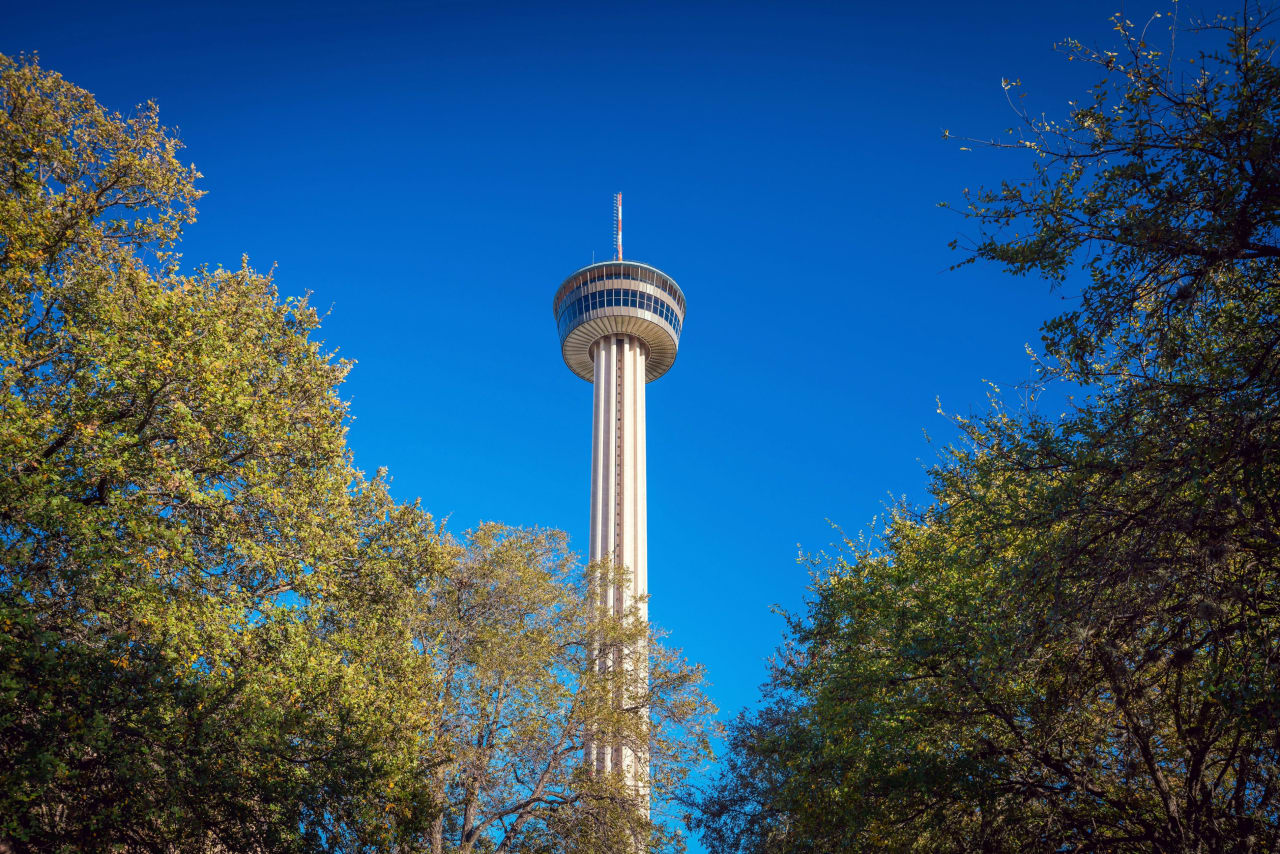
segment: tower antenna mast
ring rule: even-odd
[[[623,260],[622,240],[622,195],[620,192],[615,195],[615,234],[616,260],[620,261]]]

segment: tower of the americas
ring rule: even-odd
[[[564,361],[575,374],[593,384],[590,535],[589,558],[594,565],[603,561],[617,569],[611,577],[596,578],[592,588],[602,614],[622,614],[639,602],[639,613],[647,623],[647,551],[645,385],[663,375],[674,363],[685,313],[685,297],[675,281],[655,267],[622,258],[621,225],[621,195],[616,196],[615,259],[582,268],[570,275],[556,291],[553,305]],[[636,790],[642,810],[648,810],[647,745],[611,743],[608,733],[598,732],[587,739],[587,761],[598,773],[621,772]],[[601,670],[619,669],[630,677],[623,682],[640,697],[648,691],[647,649],[598,649]]]

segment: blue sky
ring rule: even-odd
[[[459,532],[481,520],[565,528],[584,550],[588,508],[591,389],[561,363],[551,309],[552,292],[571,271],[610,252],[611,193],[624,192],[626,256],[661,267],[681,284],[690,304],[677,365],[648,389],[651,616],[692,659],[705,664],[725,718],[754,699],[783,626],[769,606],[799,607],[808,579],[795,557],[832,541],[829,519],[856,533],[898,495],[924,500],[925,466],[953,432],[936,405],[961,414],[985,406],[985,378],[1007,388],[1029,377],[1024,344],[1038,342],[1038,324],[1066,304],[1044,284],[975,265],[953,273],[947,242],[973,229],[935,204],[971,187],[1028,172],[1018,155],[963,151],[941,133],[990,137],[1015,122],[999,80],[1021,77],[1032,109],[1059,115],[1093,78],[1052,49],[1065,36],[1107,46],[1118,1],[941,3],[442,3],[8,4],[0,52],[31,52],[120,111],[154,98],[165,123],[178,129],[208,191],[182,248],[189,263],[275,265],[282,294],[309,292],[328,316],[321,337],[357,365],[345,390],[355,416],[350,439],[361,468],[390,467],[399,498],[417,498]],[[1122,7],[1134,21],[1165,5],[1130,2]]]

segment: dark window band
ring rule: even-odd
[[[562,307],[558,320],[558,328],[562,338],[578,319],[591,311],[613,307],[625,307],[636,308],[657,315],[669,324],[678,338],[680,334],[680,320],[674,308],[660,298],[647,292],[628,289],[609,289],[585,294],[567,303]]]
[[[599,281],[620,279],[643,282],[654,286],[669,294],[683,310],[683,298],[671,284],[650,272],[641,270],[632,271],[625,268],[613,268],[596,271],[575,282],[571,290],[591,284]]]

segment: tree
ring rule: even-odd
[[[679,847],[661,822],[651,823],[619,780],[585,774],[580,757],[588,724],[651,751],[655,802],[662,808],[709,746],[701,672],[650,640],[651,688],[635,702],[652,713],[652,728],[631,710],[614,709],[619,674],[594,674],[591,658],[598,642],[635,644],[648,630],[638,619],[597,620],[560,534],[483,526],[462,545],[440,531],[420,505],[392,501],[384,471],[369,480],[352,465],[339,386],[349,368],[312,340],[319,319],[305,299],[281,301],[271,278],[249,268],[183,271],[174,252],[183,226],[194,220],[198,173],[178,162],[179,143],[159,124],[154,104],[128,119],[103,110],[88,93],[30,61],[0,57],[0,716],[0,851],[153,852],[194,851],[525,851],[614,852]]]
[[[660,810],[681,789],[692,766],[709,756],[710,705],[701,690],[702,674],[656,642],[637,612],[618,619],[599,616],[587,594],[587,574],[573,564],[560,532],[516,530],[490,524],[471,532],[444,571],[426,580],[413,628],[418,645],[428,652],[440,681],[423,699],[439,712],[439,722],[426,740],[443,759],[434,772],[434,787],[445,807],[432,828],[432,852],[633,852],[640,838],[643,850],[680,849],[680,840],[637,808],[637,796],[619,776],[593,776],[584,764],[584,737],[592,730],[608,730],[614,742],[648,746],[652,800]],[[624,688],[621,670],[597,671],[593,660],[598,644],[641,650],[646,639],[651,664],[648,691],[633,702],[649,714],[648,724],[630,709],[616,707],[612,698]]]
[[[181,273],[173,250],[183,225],[194,220],[198,173],[178,161],[179,143],[159,125],[154,104],[127,119],[103,110],[90,94],[28,60],[0,59],[0,672],[0,847],[16,850],[350,850],[381,846],[414,833],[430,803],[413,734],[426,727],[421,706],[404,701],[393,686],[407,680],[429,683],[431,674],[407,636],[397,585],[411,563],[420,577],[442,554],[438,533],[421,510],[394,506],[382,480],[366,481],[352,468],[345,442],[345,406],[335,393],[348,368],[310,339],[318,319],[305,300],[280,301],[271,279],[247,267]]]
[[[896,507],[881,539],[845,540],[836,554],[815,556],[812,607],[792,622],[792,641],[771,681],[773,707],[738,724],[733,741],[738,760],[706,800],[701,824],[724,851],[938,850],[1263,851],[1280,846],[1280,688],[1280,589],[1276,563],[1280,501],[1280,268],[1280,76],[1264,33],[1271,15],[1257,12],[1193,29],[1199,38],[1225,37],[1225,47],[1198,54],[1188,77],[1126,20],[1117,20],[1123,51],[1092,51],[1069,41],[1069,57],[1098,65],[1106,77],[1062,124],[1027,118],[1015,147],[1034,153],[1032,177],[973,195],[968,212],[983,228],[972,256],[1063,283],[1075,264],[1086,272],[1079,308],[1046,323],[1037,393],[1054,385],[1075,395],[1070,411],[1057,419],[996,404],[981,418],[957,419],[966,439],[931,474],[934,503],[923,510]],[[744,772],[762,766],[773,772],[744,802],[736,792]],[[744,835],[733,824],[754,810],[768,826]]]

